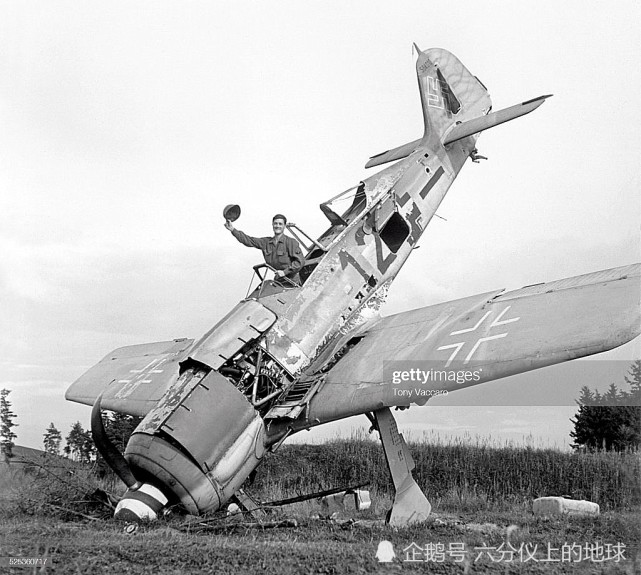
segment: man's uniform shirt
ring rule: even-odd
[[[282,270],[287,277],[294,278],[305,262],[299,243],[295,239],[283,234],[277,239],[274,237],[269,237],[257,238],[249,236],[240,230],[234,229],[231,234],[241,243],[246,246],[261,249],[266,263],[276,270]]]

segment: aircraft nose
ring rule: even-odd
[[[196,515],[217,510],[231,497],[261,460],[265,452],[265,426],[263,420],[244,395],[225,377],[216,371],[187,370],[168,394],[150,411],[131,437],[125,452],[125,457],[136,479],[156,487],[169,499],[181,503],[189,513]],[[154,511],[154,503],[149,501],[145,492],[136,494],[134,485],[130,490],[128,499],[141,500]],[[140,508],[139,503],[133,503],[134,508]]]
[[[163,507],[167,504],[168,500],[161,490],[148,483],[144,483],[136,490],[129,489],[118,503],[114,514],[114,518],[125,521],[132,522],[138,522],[142,520],[156,520]]]
[[[188,512],[196,515],[204,512],[217,510],[222,505],[218,487],[193,459],[180,448],[161,437],[142,433],[134,433],[127,446],[125,456],[134,474],[145,482],[139,490],[128,490],[122,500],[131,500],[122,508],[136,512],[141,509],[140,501],[153,511],[150,518],[153,519],[153,513],[157,513],[155,500],[161,502],[161,508],[170,499],[174,502],[180,502]],[[143,489],[151,483],[156,486],[155,491]],[[155,501],[148,499],[152,497]]]

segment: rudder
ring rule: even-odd
[[[440,142],[446,131],[453,125],[487,114],[491,110],[492,104],[488,91],[478,79],[470,73],[454,55],[444,49],[434,48],[423,52],[415,45],[417,78],[419,83],[425,128],[423,139],[425,141],[436,139]]]

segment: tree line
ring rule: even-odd
[[[579,408],[575,418],[571,420],[575,428],[570,434],[574,442],[572,446],[575,450],[600,451],[637,451],[641,446],[641,360],[635,360],[629,369],[628,374],[623,378],[630,390],[620,389],[613,382],[603,395],[597,390],[592,390],[583,385],[578,402]]]
[[[84,429],[81,423],[78,421],[72,425],[65,439],[65,444],[62,448],[62,434],[52,421],[43,433],[43,449],[45,453],[57,456],[64,456],[76,461],[85,462],[101,461],[94,445],[90,430]],[[11,391],[3,388],[0,392],[0,450],[4,461],[9,462],[13,455],[14,440],[18,437],[13,429],[19,425],[14,421],[17,416],[12,409],[12,403],[7,399]],[[130,437],[142,418],[110,411],[103,419],[105,431],[117,447],[123,452]]]

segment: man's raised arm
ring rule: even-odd
[[[252,237],[239,230],[235,229],[232,223],[228,219],[224,225],[232,234],[239,242],[248,247],[253,247],[259,249],[263,249],[268,238],[258,238]]]

